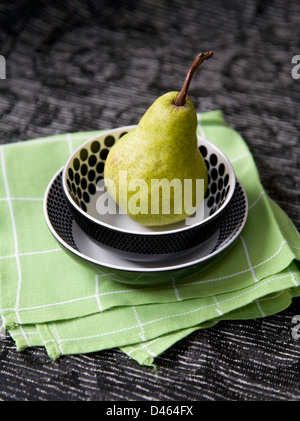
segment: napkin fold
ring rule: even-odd
[[[153,365],[156,357],[179,340],[198,329],[208,328],[223,320],[237,320],[264,317],[280,312],[289,306],[293,298],[300,296],[300,236],[291,221],[278,205],[264,191],[252,156],[242,137],[227,125],[220,110],[198,114],[198,134],[218,146],[231,161],[237,176],[245,188],[249,204],[248,220],[241,235],[230,251],[215,263],[204,269],[197,265],[165,283],[163,272],[161,285],[151,287],[126,285],[118,282],[117,274],[88,265],[84,267],[66,254],[49,231],[43,215],[43,197],[51,178],[65,163],[72,151],[89,138],[97,135],[100,131],[66,134],[0,146],[0,310],[3,326],[15,341],[17,350],[23,350],[28,347],[43,346],[51,358],[57,359],[60,355],[94,352],[111,348],[119,348],[142,365]]]

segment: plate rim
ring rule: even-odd
[[[172,266],[155,268],[145,267],[130,268],[117,265],[108,264],[96,260],[75,249],[63,240],[58,234],[54,228],[50,220],[47,209],[47,198],[54,182],[62,173],[64,166],[57,171],[51,179],[45,191],[43,202],[43,212],[48,228],[56,240],[65,248],[73,254],[89,263],[99,266],[124,272],[145,273],[152,273],[167,272],[185,269],[203,263],[205,263],[217,256],[224,251],[237,240],[244,228],[248,218],[249,207],[248,202],[247,194],[243,185],[237,177],[236,180],[242,190],[245,200],[246,209],[245,210],[245,214],[238,230],[228,242],[218,249],[207,255],[201,258]],[[75,221],[70,211],[69,210],[72,220]]]

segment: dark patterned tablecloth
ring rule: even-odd
[[[91,1],[48,1],[20,0],[16,2],[0,1],[0,54],[6,59],[6,79],[0,79],[0,144],[63,133],[102,129],[137,123],[150,104],[160,95],[171,90],[179,90],[189,65],[199,51],[214,50],[213,65],[203,67],[192,83],[190,93],[198,111],[221,109],[230,125],[239,132],[247,142],[257,164],[264,189],[287,213],[299,230],[300,226],[299,180],[300,74],[291,59],[300,54],[300,4],[297,0],[199,1],[171,0]],[[157,373],[140,365],[115,349],[97,353],[64,357],[54,364],[42,349],[36,348],[17,353],[12,339],[0,331],[0,400],[45,400],[152,401],[249,400],[300,400],[300,342],[291,335],[294,316],[300,314],[299,300],[295,300],[287,310],[274,316],[252,321],[223,322],[210,329],[196,332],[173,346],[157,359]]]

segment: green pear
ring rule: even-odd
[[[212,56],[212,52],[197,55],[190,69],[180,92],[174,91],[166,93],[157,99],[149,108],[140,120],[138,125],[117,141],[110,151],[107,157],[104,170],[104,179],[107,191],[119,206],[121,210],[138,223],[145,226],[160,226],[172,224],[183,220],[194,213],[197,207],[203,199],[207,188],[207,170],[206,165],[197,145],[197,117],[195,109],[187,91],[193,74],[196,69],[203,61]]]

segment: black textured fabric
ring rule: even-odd
[[[0,1],[0,54],[6,58],[6,79],[0,79],[0,144],[63,133],[109,128],[136,123],[152,102],[163,93],[180,88],[189,65],[198,52],[212,49],[215,54],[192,81],[190,94],[198,111],[221,109],[230,125],[240,133],[248,144],[257,164],[265,190],[287,213],[296,226],[300,229],[299,178],[299,107],[300,79],[292,78],[292,57],[300,53],[300,5],[298,1],[269,0],[225,1],[147,0],[51,1],[19,0],[18,2]],[[100,400],[104,401],[149,400],[300,400],[300,342],[291,335],[294,315],[300,314],[299,300],[295,300],[288,309],[274,316],[250,321],[223,322],[210,329],[196,332],[173,346],[157,359],[157,372],[139,365],[121,352],[113,350],[90,354],[64,357],[54,364],[42,349],[36,348],[17,353],[13,341],[0,331],[0,400]]]

